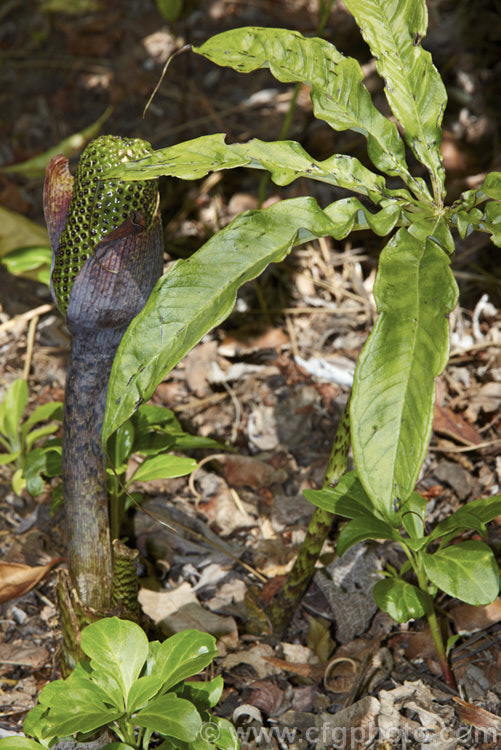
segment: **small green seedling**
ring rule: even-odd
[[[28,463],[37,460],[42,460],[49,464],[47,474],[51,477],[51,455],[54,451],[54,445],[48,440],[43,447],[34,448],[34,444],[53,434],[60,429],[62,417],[62,402],[52,402],[38,406],[30,417],[23,419],[25,410],[28,400],[28,386],[26,380],[17,378],[6,390],[4,399],[0,404],[0,445],[6,452],[0,453],[0,464],[13,464],[15,469],[12,479],[12,486],[16,494],[20,494],[24,486],[34,497],[42,492],[45,484],[42,480],[35,482],[29,481],[23,473]],[[48,423],[41,426],[37,426],[41,423]]]
[[[221,451],[228,450],[227,446],[209,438],[192,435],[184,431],[172,410],[154,404],[145,404],[112,435],[107,444],[107,456],[109,464],[107,471],[107,485],[113,538],[120,537],[120,526],[125,514],[133,505],[143,503],[144,494],[129,490],[133,483],[184,476],[193,472],[197,466],[196,460],[190,457],[173,455],[173,452],[183,452],[201,449]],[[42,491],[48,478],[60,477],[62,472],[61,453],[61,439],[53,438],[43,448],[33,449],[28,456],[24,467],[23,478],[29,491],[35,495]],[[63,503],[62,485],[60,484],[53,490],[52,513]],[[140,460],[135,469],[129,473],[130,462],[133,457]]]
[[[110,750],[147,750],[150,746],[167,750],[237,750],[239,746],[235,730],[229,721],[211,714],[211,710],[219,702],[223,688],[223,680],[220,676],[208,681],[191,681],[192,677],[210,665],[217,653],[214,637],[196,630],[186,630],[174,635],[163,642],[155,641],[149,643],[144,631],[135,623],[113,617],[97,621],[83,630],[81,646],[90,661],[81,661],[68,678],[50,683],[40,692],[38,704],[28,713],[23,726],[26,737],[0,739],[0,750],[51,748],[58,740],[75,737],[82,742],[107,728],[115,739],[104,747]]]
[[[438,523],[430,534],[425,533],[426,498],[415,491],[391,513],[387,513],[377,506],[365,490],[355,471],[344,474],[335,487],[304,491],[305,497],[320,509],[350,519],[341,529],[337,542],[337,552],[341,556],[353,545],[361,541],[388,539],[399,544],[407,558],[399,570],[389,567],[385,578],[374,585],[373,592],[377,605],[399,623],[426,616],[428,620],[442,668],[447,671],[445,651],[434,608],[434,599],[439,591],[476,606],[488,604],[497,597],[499,590],[499,571],[493,552],[484,542],[476,540],[453,541],[463,533],[473,530],[485,538],[487,523],[501,514],[501,495],[472,501]],[[409,574],[414,574],[415,584],[405,579]]]
[[[151,404],[145,404],[112,435],[108,442],[107,451],[108,460],[110,465],[107,470],[107,487],[110,505],[112,539],[118,537],[122,519],[128,509],[144,500],[143,494],[139,492],[128,492],[133,483],[184,476],[193,472],[198,465],[195,459],[183,456],[172,455],[172,451],[182,452],[200,449],[209,449],[219,451],[229,449],[213,439],[192,435],[184,431],[175,415],[170,409]],[[127,478],[127,470],[131,456],[138,456],[143,460]]]

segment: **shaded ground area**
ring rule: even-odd
[[[359,546],[337,561],[332,540],[326,546],[316,577],[283,642],[272,646],[265,637],[246,634],[245,594],[253,583],[269,589],[290,569],[312,510],[301,491],[321,484],[336,425],[348,395],[355,363],[376,316],[372,290],[381,240],[359,233],[340,243],[327,239],[298,248],[288,260],[242,290],[235,311],[224,324],[207,336],[158,388],[153,401],[174,410],[186,431],[212,437],[237,449],[234,454],[195,453],[203,464],[192,477],[133,486],[147,494],[149,515],[134,512],[132,534],[141,554],[142,606],[169,634],[187,626],[208,630],[218,637],[221,657],[215,662],[227,685],[219,711],[228,718],[241,705],[239,720],[246,745],[273,747],[422,747],[428,731],[437,735],[433,748],[496,747],[501,702],[500,601],[478,609],[444,598],[441,602],[451,636],[457,634],[451,661],[464,700],[482,708],[474,712],[444,689],[430,636],[421,620],[399,626],[377,611],[369,590],[386,564],[401,564],[399,549],[389,543]],[[277,138],[293,94],[293,87],[279,84],[264,70],[246,76],[218,68],[188,51],[175,58],[144,120],[141,114],[169,55],[186,43],[197,45],[216,32],[243,25],[288,26],[311,36],[319,21],[316,0],[278,0],[187,2],[177,23],[166,25],[152,1],[105,2],[100,10],[81,13],[43,12],[39,2],[8,0],[0,8],[0,161],[5,166],[36,156],[94,122],[112,107],[102,132],[144,137],[157,148],[206,133],[225,132],[233,140]],[[438,381],[434,435],[418,488],[428,499],[428,521],[434,523],[473,498],[496,494],[501,483],[500,403],[501,393],[500,254],[483,234],[458,243],[452,266],[461,289],[461,305],[452,316],[451,364]],[[463,190],[479,186],[487,170],[499,168],[499,21],[495,2],[476,3],[434,2],[430,4],[430,33],[426,43],[449,89],[443,150],[451,202]],[[8,569],[15,577],[11,592],[4,581],[0,628],[0,732],[20,731],[24,716],[45,683],[58,675],[59,624],[54,604],[54,571],[27,594],[26,568]],[[0,264],[0,392],[27,371],[30,394],[27,413],[52,400],[62,400],[70,340],[43,283],[10,275]],[[189,255],[242,210],[257,207],[261,173],[238,169],[191,183],[164,179],[161,192],[167,262]],[[34,498],[12,491],[10,466],[0,466],[0,531],[4,562],[39,567],[65,555],[61,508],[51,515],[51,489]],[[335,133],[313,118],[307,89],[300,90],[290,133],[317,159],[348,151],[367,163],[363,138],[351,132]],[[376,104],[386,112],[381,83],[355,25],[340,3],[335,3],[324,35],[344,52],[360,59]],[[42,224],[41,175],[0,172],[0,206]],[[299,181],[282,190],[268,184],[265,201],[312,193],[322,206],[343,194],[327,186]],[[23,223],[19,221],[0,232],[0,252],[23,245]],[[489,526],[488,541],[499,556],[499,522]],[[274,732],[263,740],[262,727]]]

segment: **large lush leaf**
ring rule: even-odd
[[[501,200],[501,172],[490,172],[485,178],[481,186],[480,191],[484,193],[489,197],[496,200]]]
[[[142,312],[134,319],[123,338],[113,366],[108,388],[107,405],[103,430],[103,441],[135,411],[142,402],[148,399],[170,369],[212,328],[224,320],[232,311],[239,286],[259,275],[270,263],[281,261],[294,245],[316,236],[330,235],[340,238],[356,228],[373,227],[377,233],[388,233],[400,218],[399,205],[384,206],[377,214],[371,214],[354,198],[338,201],[322,211],[313,198],[298,198],[276,204],[262,211],[250,211],[243,213],[211,239],[189,259],[178,261],[158,282]]]
[[[133,721],[140,726],[149,728],[158,732],[163,735],[167,735],[186,742],[194,741],[202,725],[200,716],[194,705],[187,700],[179,698],[172,692],[152,699],[145,708],[136,713]]]
[[[405,229],[400,229],[382,252],[374,293],[380,315],[359,359],[355,374],[351,404],[351,435],[356,468],[367,493],[383,512],[390,513],[398,500],[405,501],[414,488],[426,451],[432,424],[434,396],[434,379],[446,365],[448,354],[448,312],[456,305],[457,289],[451,273],[447,256],[433,241],[420,242]]]
[[[82,650],[90,657],[92,667],[97,670],[103,670],[113,675],[120,685],[125,699],[131,686],[138,677],[148,655],[148,640],[143,630],[137,624],[115,617],[103,619],[93,623],[83,630],[81,642]]]
[[[432,62],[430,53],[422,49],[421,42],[427,31],[427,12],[425,0],[346,0],[345,4],[355,18],[363,36],[375,57],[378,71],[385,81],[385,93],[393,112],[404,128],[406,141],[419,159],[430,171],[437,200],[443,197],[444,173],[440,152],[441,132],[440,127],[447,99],[445,87],[439,74]]]
[[[149,156],[134,162],[125,162],[109,171],[110,177],[132,180],[141,180],[162,176],[172,176],[184,179],[196,179],[204,176],[210,171],[246,166],[268,170],[274,182],[282,187],[301,177],[305,177],[347,189],[368,196],[377,204],[385,197],[400,197],[407,201],[410,197],[406,191],[390,191],[386,187],[384,178],[370,171],[354,157],[336,154],[322,161],[314,160],[300,144],[294,141],[265,142],[255,138],[246,143],[225,144],[223,133],[198,138],[156,151]]]
[[[66,680],[57,680],[45,686],[39,697],[39,701],[42,706],[48,707],[46,736],[64,737],[77,732],[90,732],[124,715],[124,710],[115,706],[110,706],[107,694],[100,687],[84,676],[77,676],[73,674]]]
[[[335,486],[331,487],[327,487],[319,490],[308,489],[303,492],[306,498],[316,506],[328,512],[349,518],[354,518],[358,516],[373,516],[373,508],[372,503],[361,483],[356,472],[352,471],[342,476]]]
[[[419,193],[426,194],[425,186],[410,175],[405,160],[404,146],[394,123],[383,116],[375,107],[367,90],[363,84],[364,75],[358,62],[354,59],[343,55],[331,44],[319,38],[305,38],[298,32],[274,28],[247,27],[221,33],[208,40],[200,47],[193,47],[194,51],[210,59],[218,65],[231,67],[240,72],[248,72],[261,68],[268,67],[273,75],[281,82],[302,82],[311,86],[311,97],[315,115],[329,123],[336,130],[352,129],[365,135],[368,141],[368,151],[372,161],[379,169],[391,175],[399,175]]]
[[[145,459],[126,483],[127,486],[136,481],[146,481],[184,476],[193,472],[197,466],[197,462],[191,458],[162,454]]]
[[[404,623],[411,619],[422,617],[426,612],[427,601],[426,596],[422,591],[415,586],[401,579],[395,578],[388,578],[376,583],[373,589],[374,598],[378,606],[382,611],[387,613],[395,620],[400,623]]]
[[[215,645],[215,640],[211,635],[192,629],[188,629],[175,634],[162,643],[155,655],[155,660],[151,667],[151,675],[160,678],[162,685],[162,690],[167,690],[179,682],[197,674],[212,662],[217,653]]]
[[[495,200],[497,201],[490,201],[485,204],[485,212],[482,220],[479,224],[479,228],[490,233],[492,242],[497,246],[501,248],[501,201]]]
[[[489,604],[499,595],[499,573],[497,563],[491,549],[484,543],[472,540],[447,547],[432,554],[422,553],[422,557],[426,573],[433,584],[448,594],[470,604],[477,606]]]
[[[388,523],[373,516],[363,516],[356,517],[343,526],[337,540],[337,553],[341,557],[350,547],[359,542],[371,539],[385,539],[398,540],[399,536],[398,532]]]

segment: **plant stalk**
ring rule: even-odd
[[[282,589],[271,606],[269,616],[275,635],[281,635],[285,630],[307,589],[315,572],[315,565],[328,534],[335,515],[317,507],[310,521],[305,538],[299,550],[297,558]],[[323,482],[323,488],[336,484],[346,471],[350,444],[350,428],[349,405],[349,398],[337,429],[336,435]]]
[[[111,368],[124,328],[81,330],[73,335],[70,363],[66,380],[63,433],[63,480],[67,535],[69,571],[80,598],[87,606],[101,610],[111,606],[112,565],[106,483],[105,458],[101,443],[101,436],[106,400],[107,387]]]
[[[456,681],[448,662],[440,625],[438,621],[435,609],[433,599],[429,593],[427,584],[428,582],[427,577],[419,561],[416,569],[419,587],[425,594],[427,601],[426,615],[432,637],[444,680],[447,685],[456,692],[457,690]]]

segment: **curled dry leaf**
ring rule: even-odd
[[[52,560],[44,566],[34,566],[12,562],[0,562],[0,603],[6,602],[19,597],[31,590],[38,582],[42,580],[53,567],[65,559],[59,557]]]

